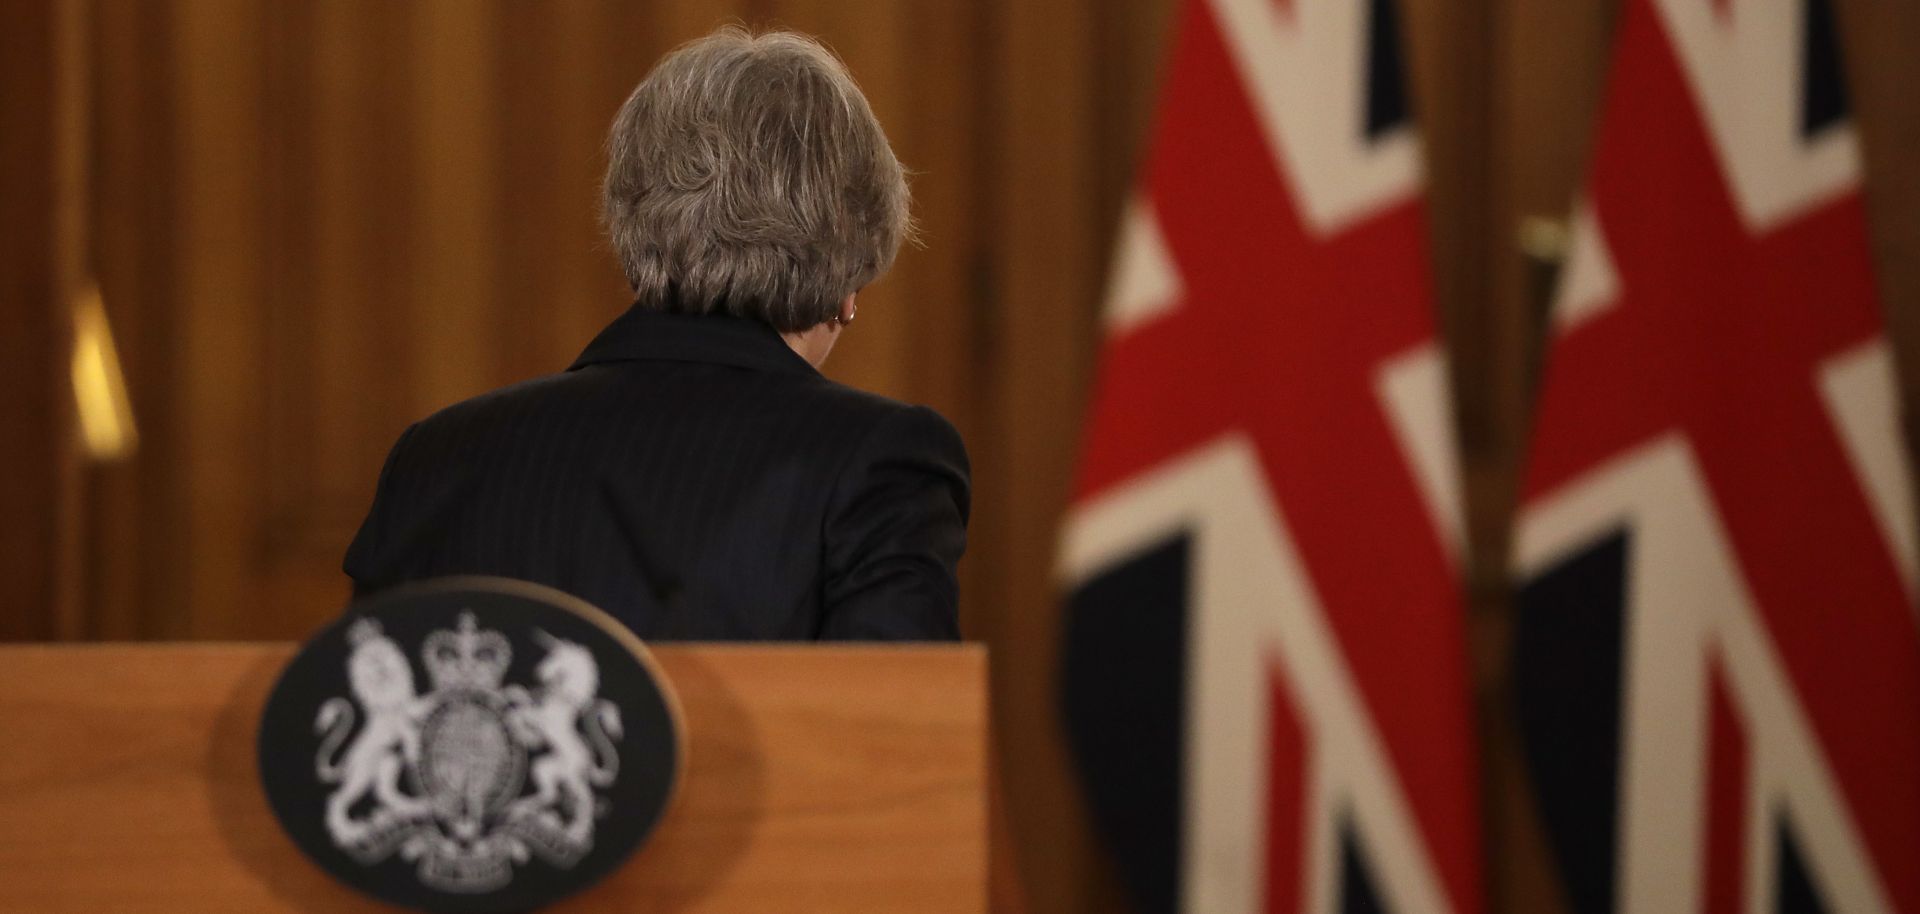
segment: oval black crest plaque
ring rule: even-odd
[[[264,707],[257,754],[264,791],[280,823],[303,851],[335,878],[387,902],[438,912],[515,912],[531,910],[588,887],[618,867],[656,826],[677,784],[684,744],[676,700],[643,646],[622,625],[579,599],[545,587],[503,579],[463,576],[400,588],[362,602],[306,643],[284,671]]]

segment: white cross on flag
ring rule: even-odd
[[[1476,775],[1468,702],[1459,572],[1460,494],[1445,361],[1435,334],[1418,138],[1408,111],[1394,8],[1389,0],[1186,0],[1144,175],[1123,231],[1082,467],[1064,538],[1061,574],[1069,594],[1062,681],[1068,730],[1094,816],[1143,914],[1390,910],[1408,912],[1476,911],[1480,903]]]
[[[1573,252],[1557,301],[1515,544],[1520,591],[1514,681],[1530,772],[1568,896],[1576,912],[1920,911],[1920,643],[1912,610],[1916,541],[1906,456],[1899,442],[1894,373],[1874,289],[1859,188],[1860,167],[1828,0],[1627,0],[1586,196],[1576,212]]]

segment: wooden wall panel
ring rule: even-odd
[[[1490,87],[1493,105],[1487,132],[1485,183],[1473,190],[1488,207],[1481,258],[1474,269],[1485,277],[1478,322],[1456,342],[1456,363],[1473,374],[1460,379],[1464,454],[1475,557],[1471,577],[1476,677],[1482,733],[1483,806],[1487,848],[1489,902],[1496,911],[1565,912],[1535,811],[1513,718],[1507,665],[1511,624],[1507,559],[1520,462],[1524,452],[1546,303],[1558,262],[1526,255],[1519,242],[1528,219],[1560,226],[1566,219],[1583,177],[1608,56],[1614,0],[1502,0],[1489,26]]]
[[[130,15],[95,15],[89,51],[93,89],[89,102],[94,140],[94,176],[85,198],[94,228],[92,267],[117,332],[128,339],[162,335],[166,314],[130,291],[138,281],[165,286],[172,274],[160,239],[144,228],[147,202],[160,194],[139,192],[153,178],[169,133],[153,109],[164,78],[151,44],[141,36],[152,31],[152,9]],[[147,537],[141,519],[153,514],[139,508],[143,490],[138,465],[121,464],[95,468],[82,483],[87,506],[76,513],[90,533],[83,546],[83,584],[80,597],[88,619],[87,637],[140,637],[151,618],[140,610],[140,565],[158,566],[165,561],[165,542]],[[143,349],[122,344],[121,365],[132,393],[154,390],[154,362]],[[165,429],[140,427],[144,448],[165,444]],[[135,396],[132,405],[136,419],[146,411],[146,396]],[[139,561],[106,561],[107,555],[130,555]],[[141,86],[136,90],[109,90],[108,86]],[[114,263],[114,271],[99,268],[102,263]]]
[[[1913,153],[1920,145],[1920,54],[1920,4],[1843,0],[1838,7],[1842,37],[1847,51],[1853,103],[1858,116],[1867,186],[1867,207],[1881,294],[1888,310],[1888,323],[1903,384],[1904,420],[1910,451],[1920,452],[1920,310],[1920,162]]]
[[[976,521],[982,541],[998,544],[992,593],[1008,611],[998,622],[992,683],[998,732],[1019,763],[1006,765],[1006,787],[1023,856],[1022,869],[1036,911],[1093,911],[1115,903],[1091,893],[1111,886],[1090,843],[1057,721],[1053,671],[1059,642],[1052,569],[1058,517],[1067,497],[1093,344],[1094,318],[1111,231],[1100,219],[1098,84],[1094,66],[1100,5],[1088,1],[1041,3],[1006,0],[993,3],[991,117],[1000,126],[988,158],[987,221],[993,234],[991,305],[995,334],[988,350],[992,437],[975,441],[976,489],[985,504]]]
[[[263,192],[266,142],[260,75],[266,59],[261,37],[263,7],[245,0],[185,0],[174,7],[175,79],[180,127],[176,138],[176,259],[178,271],[173,308],[178,318],[176,404],[179,437],[170,453],[149,455],[175,466],[189,502],[175,529],[191,544],[184,580],[185,613],[167,623],[169,635],[188,636],[217,632],[231,638],[261,635],[262,601],[251,577],[263,531],[255,522],[265,477],[261,430],[265,414],[258,394],[267,366],[264,347],[266,276],[261,247]]]
[[[413,269],[415,286],[408,300],[405,324],[414,347],[410,361],[417,373],[410,390],[412,413],[421,416],[498,384],[503,373],[495,369],[505,356],[495,310],[498,282],[486,263],[508,249],[499,230],[500,148],[493,133],[495,105],[505,87],[494,79],[496,4],[449,0],[425,0],[414,7],[409,39],[417,73],[412,83],[413,118],[418,133],[410,148],[416,176]],[[539,206],[513,216],[539,221]]]
[[[173,233],[167,230],[175,189],[171,181],[176,130],[170,47],[154,37],[167,33],[171,13],[158,4],[100,3],[93,18],[92,65],[93,183],[87,202],[93,219],[92,268],[119,338],[121,358],[141,439],[136,459],[87,468],[80,522],[89,532],[84,544],[81,598],[88,638],[149,638],[162,636],[168,621],[182,618],[184,602],[180,586],[186,563],[185,542],[176,525],[189,498],[181,488],[162,484],[168,473],[166,462],[151,457],[173,452],[179,429],[157,419],[165,413],[155,392],[173,389],[174,353],[154,341],[173,339],[178,317],[170,306],[177,268]]]
[[[63,145],[60,128],[63,87],[62,56],[56,48],[61,14],[53,8],[34,6],[12,10],[0,24],[0,85],[10,89],[0,100],[0,237],[0,302],[7,303],[5,332],[0,332],[0,388],[7,392],[0,432],[6,443],[0,447],[0,609],[0,639],[33,639],[59,636],[66,601],[62,594],[62,555],[66,538],[63,495],[71,459],[62,374],[67,335],[63,305],[70,291],[62,264],[60,198],[54,181],[64,155],[75,154]]]
[[[597,212],[602,166],[601,148],[608,124],[634,79],[605,80],[602,56],[590,52],[606,31],[611,39],[630,45],[640,30],[613,17],[603,17],[592,0],[565,0],[540,9],[551,22],[550,59],[528,59],[526,66],[551,68],[549,94],[528,101],[546,114],[528,129],[506,124],[506,130],[547,136],[541,146],[551,151],[543,167],[551,169],[552,228],[548,237],[531,239],[547,270],[540,286],[511,297],[531,320],[545,327],[544,370],[573,359],[586,341],[619,311],[625,286],[597,238]],[[545,315],[535,305],[543,291],[554,307]]]

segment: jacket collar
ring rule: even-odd
[[[597,335],[568,370],[576,370],[590,365],[631,360],[661,360],[714,363],[765,371],[818,374],[816,370],[797,353],[770,327],[750,319],[721,315],[693,315],[662,312],[632,307]]]

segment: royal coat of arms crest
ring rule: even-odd
[[[591,650],[578,643],[535,630],[533,644],[544,652],[534,664],[532,684],[506,683],[514,647],[502,633],[479,628],[472,612],[461,612],[454,628],[433,631],[424,639],[419,656],[432,688],[423,695],[416,691],[413,666],[399,644],[373,619],[361,619],[348,631],[347,680],[353,697],[331,697],[319,705],[313,726],[321,739],[314,772],[331,790],[325,805],[325,831],[337,847],[365,865],[394,856],[416,863],[419,881],[442,892],[490,892],[513,880],[515,867],[536,855],[555,868],[570,868],[593,847],[595,819],[607,810],[602,792],[618,777],[619,706],[599,696],[599,669]]]

